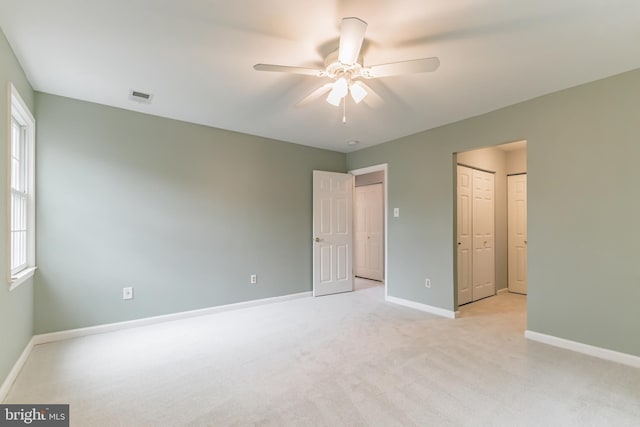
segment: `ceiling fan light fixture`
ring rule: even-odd
[[[298,74],[303,75],[310,75],[326,79],[326,84],[316,89],[295,105],[301,106],[328,94],[326,101],[330,104],[337,107],[343,106],[343,123],[346,123],[346,97],[350,94],[355,104],[359,104],[368,96],[366,104],[374,108],[382,102],[382,98],[370,87],[365,83],[365,79],[371,79],[409,74],[432,72],[438,69],[440,62],[437,57],[427,57],[386,63],[364,67],[362,53],[367,25],[365,21],[356,17],[344,17],[341,22],[339,43],[337,49],[327,54],[324,59],[324,69],[306,68],[302,67],[259,63],[254,65],[255,70]]]
[[[337,96],[339,96],[342,98],[346,96],[348,92],[348,85],[347,80],[343,77],[341,77],[337,79],[337,80],[334,84],[334,89],[337,93]]]
[[[352,98],[356,104],[360,103],[368,94],[368,93],[364,87],[359,83],[361,82],[355,82],[350,86],[349,90]]]
[[[326,99],[327,102],[332,105],[337,107],[339,106],[342,99],[342,97],[336,95],[336,94],[335,90],[332,90],[329,94]]]
[[[329,94],[327,98],[327,102],[335,106],[339,106],[341,101],[348,93],[349,89],[347,81],[344,77],[339,77],[333,85],[333,88]]]

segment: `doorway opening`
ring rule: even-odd
[[[526,294],[526,140],[453,154],[456,168],[454,192],[454,235],[455,295],[456,307],[505,292]]]
[[[382,186],[382,213],[379,207],[379,198],[375,208],[370,209],[379,213],[374,222],[383,225],[382,232],[378,228],[375,235],[370,232],[365,237],[373,243],[369,245],[369,253],[382,253],[382,261],[378,260],[368,265],[368,273],[374,270],[379,275],[375,277],[377,286],[384,285],[385,298],[388,298],[387,277],[387,217],[386,212],[388,208],[387,196],[388,186],[387,163],[342,173],[313,170],[313,252],[312,291],[314,296],[320,296],[353,291],[355,279],[353,233],[355,180],[358,179],[362,183],[372,179]],[[371,280],[358,278],[357,280]]]
[[[387,263],[387,214],[387,164],[383,164],[350,171],[354,178],[353,216],[354,242],[353,246],[354,290],[364,289],[380,285],[385,285],[385,297],[387,293],[386,281]]]

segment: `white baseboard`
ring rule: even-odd
[[[269,304],[302,298],[310,297],[313,293],[309,291],[300,293],[236,303],[163,315],[127,321],[94,326],[49,333],[34,335],[33,340],[33,344],[35,345],[80,337],[132,328],[188,318],[195,317],[262,305]]]
[[[607,360],[638,368],[640,368],[640,357],[586,344],[557,337],[528,330],[524,333],[525,338],[553,346],[581,353],[591,356]]]
[[[503,293],[505,293],[509,292],[509,289],[507,288],[503,288],[496,291],[498,292],[495,294],[499,295]]]
[[[34,341],[33,336],[25,347],[22,353],[18,359],[13,366],[9,373],[0,387],[0,402],[4,402],[5,399],[10,389],[21,370],[25,363],[32,350],[34,345]]]
[[[457,317],[457,312],[452,311],[412,301],[390,296],[386,296],[386,301],[392,303],[404,306],[418,310],[444,317],[453,319]]]

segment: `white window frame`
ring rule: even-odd
[[[32,277],[36,269],[35,258],[35,119],[28,107],[12,83],[9,82],[8,99],[9,107],[7,149],[7,208],[8,212],[7,219],[7,263],[8,281],[11,291]],[[12,187],[12,129],[14,120],[21,126],[25,142],[26,191],[27,201],[27,256],[26,263],[22,265],[15,271],[11,271],[12,246],[11,241],[12,217],[11,201],[14,191]]]

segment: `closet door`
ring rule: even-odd
[[[457,170],[457,273],[458,305],[478,300],[495,294],[495,216],[494,193],[494,174],[458,165]]]
[[[508,176],[508,283],[509,291],[523,294],[527,294],[527,179],[526,175]]]
[[[473,240],[472,273],[473,301],[490,296],[495,295],[495,250],[494,175],[483,171],[473,170],[473,213],[472,226]]]
[[[383,194],[383,184],[374,184],[355,188],[354,219],[355,241],[355,272],[356,276],[379,281],[383,281],[384,271],[383,273],[384,258],[383,251],[384,225],[383,215],[384,211]]]
[[[458,305],[468,303],[473,300],[472,286],[472,195],[473,170],[463,166],[457,166],[457,274],[458,296]]]

